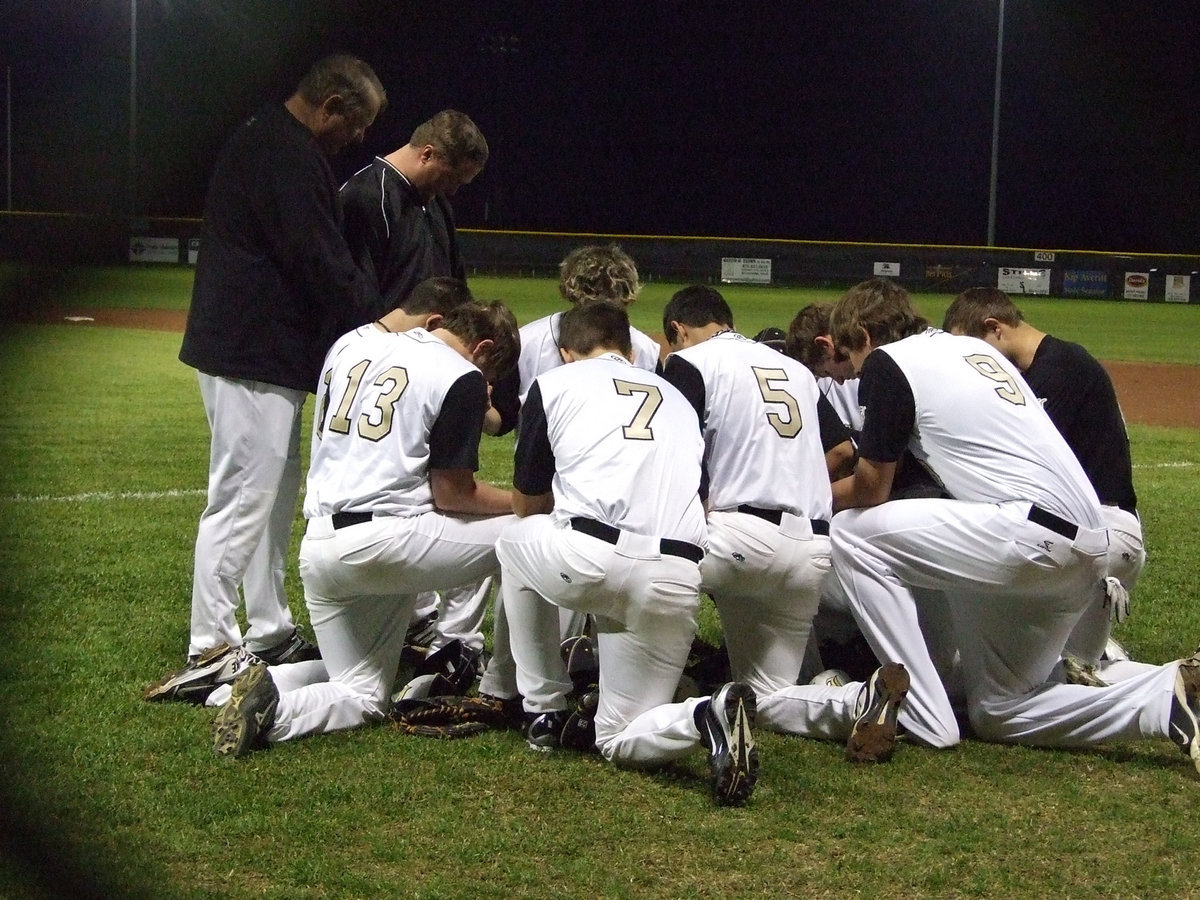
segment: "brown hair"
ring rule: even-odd
[[[889,279],[875,278],[854,285],[836,303],[830,313],[830,333],[835,347],[859,350],[865,345],[864,330],[870,338],[872,345],[878,347],[918,333],[929,327],[929,322],[918,314],[906,290]]]
[[[985,319],[991,318],[1010,326],[1016,326],[1024,320],[1021,312],[1006,293],[996,288],[986,287],[975,287],[960,293],[946,310],[942,326],[943,330],[981,338],[986,334]]]
[[[473,345],[482,340],[492,340],[492,347],[486,353],[480,367],[489,382],[494,382],[511,371],[516,365],[520,352],[519,330],[515,316],[503,302],[496,300],[488,302],[474,302],[462,304],[446,313],[440,327],[449,331],[469,345]]]
[[[608,301],[625,305],[634,302],[640,290],[637,268],[632,258],[616,244],[590,245],[573,249],[559,264],[560,275],[559,290],[562,297],[570,303],[583,305],[600,301]]]

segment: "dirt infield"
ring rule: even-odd
[[[1128,422],[1141,424],[1200,428],[1200,366],[1111,362],[1103,362],[1111,376]],[[149,309],[96,309],[76,314],[62,313],[62,320],[84,326],[106,326],[182,332],[186,316],[186,311]]]

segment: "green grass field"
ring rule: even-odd
[[[94,897],[500,897],[1200,896],[1200,832],[1192,821],[1200,780],[1190,762],[1164,739],[1072,752],[1037,750],[969,742],[943,753],[903,744],[885,767],[851,767],[835,745],[762,733],[760,786],[746,809],[715,809],[708,796],[703,753],[660,773],[627,773],[589,756],[532,754],[514,733],[495,732],[454,743],[402,737],[386,726],[316,737],[237,760],[217,759],[210,750],[210,712],[180,704],[152,705],[139,700],[142,687],[180,663],[185,649],[195,526],[204,502],[208,433],[193,372],[177,361],[178,334],[55,324],[15,326],[0,333],[0,371],[8,409],[0,436],[0,667],[5,840],[0,897],[84,896],[61,885],[88,879]],[[1199,432],[1138,426],[1131,429],[1137,486],[1151,559],[1119,638],[1140,659],[1161,663],[1191,652],[1200,640]],[[1087,344],[1100,358],[1198,363],[1196,309],[1163,305],[1041,300],[1021,303],[1035,325]],[[56,304],[185,307],[190,274],[158,269],[67,274]],[[798,307],[823,295],[807,291],[733,287],[727,291],[743,332],[786,322]],[[476,295],[510,300],[522,322],[559,307],[553,283],[478,278]],[[511,440],[484,439],[484,477],[504,485],[511,474]],[[650,284],[635,309],[635,325],[656,332],[662,305],[676,285]],[[296,616],[307,623],[294,561],[288,581]],[[63,884],[45,889],[25,868],[27,859]],[[924,312],[940,320],[944,297],[918,297]]]

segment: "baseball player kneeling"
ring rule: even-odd
[[[450,588],[497,572],[495,543],[512,510],[511,493],[476,481],[478,446],[488,400],[485,376],[515,365],[519,341],[513,314],[499,302],[488,305],[464,304],[447,313],[438,327],[400,332],[402,309],[340,337],[327,356],[317,401],[305,505],[308,526],[300,550],[300,570],[306,601],[328,675],[328,682],[294,686],[285,671],[269,672],[265,665],[252,665],[238,677],[213,726],[216,754],[240,756],[264,744],[381,721],[390,708],[390,697],[417,593]]]
[[[506,527],[496,548],[502,569],[501,596],[526,716],[526,740],[535,750],[577,745],[591,730],[578,721],[594,714],[594,743],[606,759],[626,767],[648,767],[669,763],[702,745],[709,751],[714,795],[719,804],[740,804],[751,794],[759,764],[751,728],[756,713],[754,691],[743,683],[726,683],[710,697],[671,702],[695,634],[706,527],[698,492],[703,443],[688,401],[663,378],[632,366],[628,317],[617,304],[599,303],[572,309],[562,316],[559,340],[566,365],[537,376],[523,405],[514,468],[514,509],[519,519]],[[569,711],[570,678],[560,654],[559,607],[595,615],[600,663],[599,694]]]

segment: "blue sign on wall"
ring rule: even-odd
[[[1064,296],[1087,297],[1108,297],[1108,275],[1107,271],[1087,270],[1073,270],[1069,269],[1064,271],[1063,290]]]

